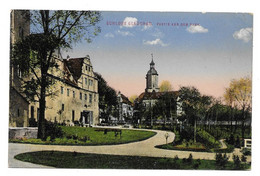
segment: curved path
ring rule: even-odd
[[[123,155],[142,156],[159,157],[167,157],[174,158],[177,154],[179,158],[187,158],[191,152],[194,159],[206,159],[215,160],[215,153],[197,152],[184,151],[170,150],[165,150],[156,148],[153,146],[164,144],[166,143],[165,134],[168,133],[169,135],[168,142],[172,142],[174,140],[175,134],[171,132],[162,131],[156,130],[148,130],[150,131],[154,131],[158,133],[156,135],[146,140],[142,141],[125,144],[115,145],[88,146],[73,146],[43,145],[27,144],[9,143],[9,167],[39,167],[48,167],[19,161],[13,158],[14,156],[20,153],[45,150],[67,151],[71,152],[90,153],[102,154]],[[233,157],[231,155],[230,159]]]

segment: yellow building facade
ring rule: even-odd
[[[46,97],[46,104],[45,119],[49,121],[67,125],[74,126],[75,124],[84,126],[95,125],[99,123],[99,106],[98,83],[97,79],[94,74],[92,65],[89,56],[85,56],[87,57],[77,58],[61,59],[55,58],[56,62],[60,68],[50,71],[49,75],[56,83],[51,87],[53,95]],[[31,103],[29,111],[30,117],[36,119],[39,117],[39,107],[37,103]]]

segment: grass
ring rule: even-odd
[[[187,146],[184,144],[173,145],[171,144],[167,144],[155,146],[157,148],[163,149],[174,150],[188,151],[201,152],[208,152],[210,151],[206,149],[203,144],[197,143],[195,144],[194,144]]]
[[[152,157],[130,156],[108,155],[82,153],[72,152],[48,151],[40,151],[38,152],[34,152],[19,154],[15,156],[15,159],[36,164],[45,165],[58,168],[84,168],[107,169],[168,169],[182,169],[189,170],[193,169],[204,170],[213,170],[220,169],[216,166],[216,162],[213,160],[199,160],[179,159],[178,157],[172,158],[160,158]],[[233,161],[226,164],[225,170],[234,170],[235,168]],[[240,169],[242,170],[250,168],[250,165],[243,163]]]
[[[105,145],[120,144],[134,142],[144,140],[149,138],[155,135],[156,133],[157,132],[146,131],[136,130],[122,129],[121,135],[120,135],[119,131],[116,137],[114,131],[108,131],[107,134],[104,134],[104,131],[100,130],[100,128],[93,128],[75,127],[71,127],[61,126],[62,130],[64,134],[62,138],[56,138],[52,141],[49,136],[46,141],[42,141],[41,139],[25,139],[27,138],[19,139],[11,139],[10,142],[24,143],[39,144],[63,145]]]

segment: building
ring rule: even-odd
[[[119,118],[119,122],[125,123],[126,122],[130,122],[128,123],[132,122],[133,116],[133,106],[132,102],[130,102],[128,98],[119,91],[117,98],[118,100],[118,108]]]
[[[151,111],[151,109],[158,101],[162,96],[166,94],[169,96],[170,96],[176,100],[175,102],[177,102],[176,109],[176,114],[172,115],[173,116],[180,116],[182,111],[181,104],[182,103],[177,100],[179,100],[178,95],[178,91],[174,91],[162,92],[158,91],[160,90],[158,84],[158,78],[159,74],[157,72],[155,68],[155,64],[152,57],[152,60],[150,64],[150,68],[147,73],[146,76],[146,85],[145,92],[141,93],[135,101],[135,107],[139,107],[140,108],[145,107],[147,111]],[[142,117],[137,117],[139,122],[142,121]],[[140,114],[136,108],[134,112],[137,114]],[[151,113],[150,116],[153,116]]]
[[[51,87],[52,94],[46,97],[45,119],[48,121],[55,122],[66,125],[83,125],[81,126],[95,125],[99,123],[99,108],[98,81],[94,73],[92,64],[89,56],[78,58],[72,58],[62,59],[58,54],[52,58],[59,67],[48,70],[48,75],[54,83]],[[39,117],[39,103],[30,101],[27,98],[23,93],[21,89],[22,85],[22,80],[30,79],[31,75],[25,77],[19,70],[19,66],[10,65],[10,90],[9,127],[25,127],[30,125],[28,121],[37,121]],[[30,34],[30,21],[22,14],[27,14],[23,11],[16,10],[11,12],[11,44],[14,44],[18,40]]]
[[[10,87],[9,98],[9,126],[16,127],[25,127],[29,125],[29,106],[30,102],[26,99],[25,95],[21,93],[21,82],[22,74],[18,66],[14,66],[10,61],[9,89]],[[24,11],[14,10],[12,11],[11,12],[11,20],[10,41],[10,51],[12,45],[19,40],[23,39],[24,37],[29,35],[30,33],[30,20],[28,15],[30,11]]]
[[[155,68],[155,64],[153,60],[153,57],[152,60],[150,64],[150,69],[147,73],[146,76],[146,87],[145,92],[150,92],[148,93],[155,92],[159,92],[158,79],[158,74]]]
[[[53,85],[52,90],[56,94],[46,97],[46,104],[45,119],[49,121],[72,126],[77,125],[88,126],[95,125],[99,123],[99,108],[98,104],[99,100],[98,93],[98,82],[96,77],[94,74],[92,65],[89,56],[79,58],[69,58],[65,59],[55,58],[56,62],[59,67],[57,70],[50,70],[49,76],[55,80],[55,84]],[[30,119],[38,119],[39,115],[39,108],[38,103],[30,103]]]

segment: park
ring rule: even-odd
[[[164,42],[163,32],[150,26],[138,26],[138,19],[134,17],[127,17],[118,25],[111,25],[109,29],[105,28],[106,20],[102,21],[102,17],[109,17],[110,12],[55,10],[12,10],[11,15],[11,46],[9,122],[9,167],[33,167],[117,169],[162,169],[201,170],[251,170],[252,116],[252,81],[250,60],[246,65],[250,67],[244,72],[234,77],[232,70],[240,68],[231,64],[220,64],[214,59],[220,53],[216,49],[209,54],[211,59],[205,60],[204,52],[207,45],[203,44],[203,49],[195,52],[199,54],[190,58],[188,51],[192,52],[193,48],[172,52],[170,41]],[[132,58],[137,52],[129,51],[127,60],[120,56],[120,51],[108,50],[107,54],[112,55],[116,52],[116,58],[112,57],[106,60],[104,56],[99,55],[101,51],[93,49],[92,55],[69,57],[64,57],[65,51],[84,39],[90,44],[94,38],[101,44],[105,41],[114,42],[110,38],[123,37],[134,37],[135,32],[125,30],[135,28],[144,36],[150,34],[145,30],[155,30],[152,36],[161,37],[150,40],[143,39],[140,43],[139,37],[135,39],[136,51],[147,47],[154,51],[158,51],[155,58],[153,52],[149,58],[149,70],[147,59]],[[181,39],[190,35],[198,37],[207,34],[209,29],[200,25],[185,26],[175,33],[182,34]],[[247,31],[249,36],[253,28],[243,28],[235,31],[232,27],[232,42],[241,42],[250,43],[250,36],[244,40],[239,38],[241,32]],[[166,48],[169,55],[163,54],[156,49]],[[102,34],[100,24],[104,30],[116,30]],[[231,14],[234,19],[238,18],[240,14]],[[222,57],[223,63],[229,62],[226,57]],[[217,75],[221,78],[211,77],[207,75]],[[214,43],[212,38],[208,39],[210,44]],[[163,81],[159,82],[159,74]],[[207,19],[207,14],[202,14]],[[237,74],[241,70],[235,70]],[[108,44],[112,46],[117,44]]]

